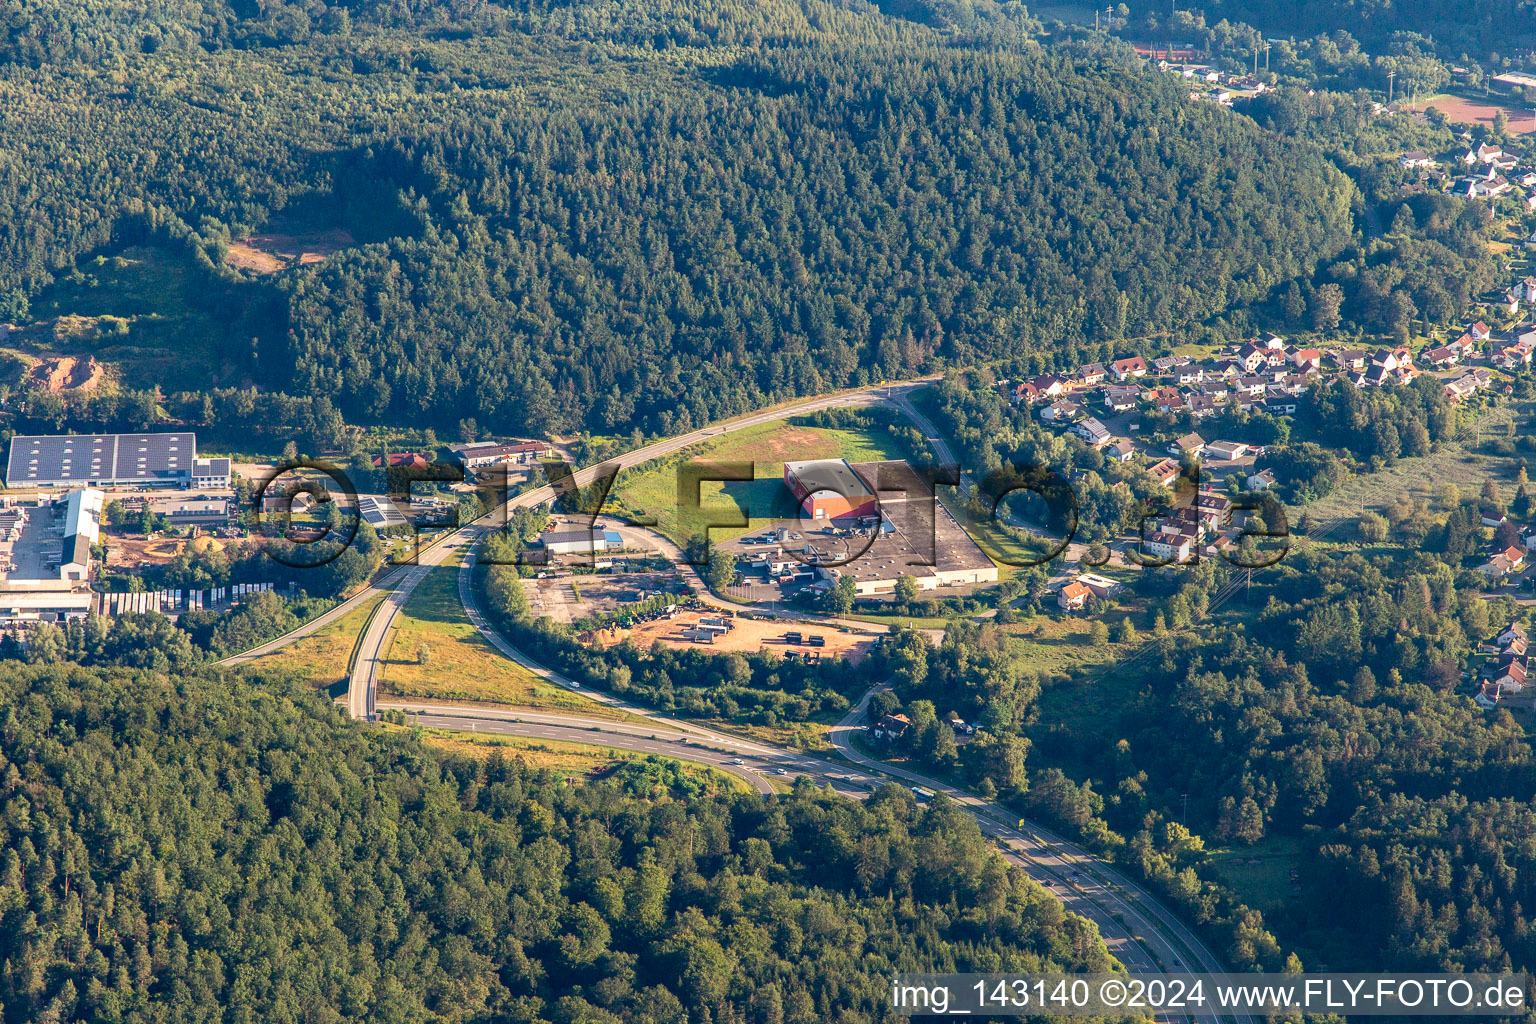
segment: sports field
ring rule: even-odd
[[[729,540],[797,512],[793,496],[783,484],[783,462],[846,457],[851,463],[904,458],[895,439],[881,428],[822,428],[777,421],[737,431],[688,450],[684,457],[660,460],[644,469],[622,475],[610,496],[609,510],[632,518],[641,515],[654,517],[656,530],[680,545],[712,520],[748,515],[748,526],[712,527],[708,534],[716,543]],[[752,463],[755,477],[752,481],[707,481],[700,484],[698,509],[689,508],[687,499],[679,499],[678,468],[683,462]]]
[[[1502,109],[1508,121],[1507,130],[1515,134],[1525,134],[1536,130],[1536,123],[1531,108],[1502,103],[1493,99],[1479,101],[1449,94],[1439,94],[1405,105],[1404,109],[1420,111],[1433,107],[1445,114],[1453,121],[1459,123],[1492,125],[1497,113]]]

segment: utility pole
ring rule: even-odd
[[[1388,72],[1389,88],[1389,97],[1388,106],[1392,103],[1395,74],[1395,70]]]
[[[1269,55],[1271,44],[1266,42],[1264,47],[1265,67],[1267,73],[1269,70]]]

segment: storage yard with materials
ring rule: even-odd
[[[833,627],[768,618],[748,619],[705,610],[701,612],[687,611],[641,623],[629,629],[610,627],[596,631],[590,639],[603,647],[629,640],[644,649],[658,642],[671,647],[695,647],[717,653],[746,653],[763,650],[789,657],[840,658],[856,663],[866,656],[875,638],[868,634],[843,632]]]

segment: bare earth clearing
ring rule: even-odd
[[[256,235],[230,242],[224,260],[230,266],[262,274],[272,274],[296,265],[301,266],[320,262],[339,251],[355,244],[355,238],[343,228],[298,235],[270,234]]]

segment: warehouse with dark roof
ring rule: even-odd
[[[6,475],[7,487],[118,487],[127,486],[225,488],[230,487],[230,461],[226,458],[198,459],[194,431],[168,433],[69,435],[18,435],[12,439]]]

